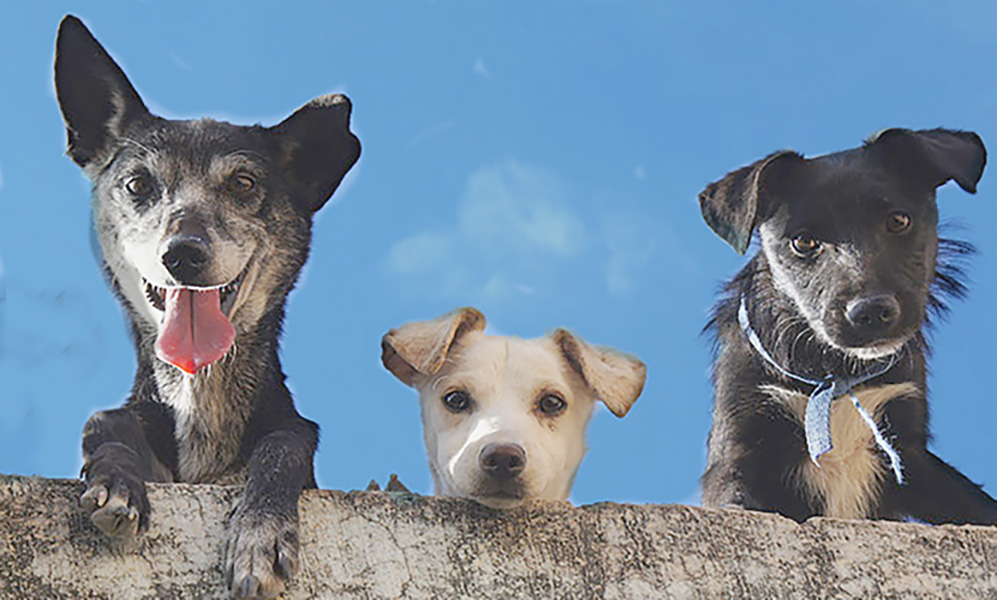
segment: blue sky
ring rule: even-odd
[[[73,478],[80,467],[79,433],[90,413],[122,404],[131,384],[135,364],[121,312],[100,277],[91,243],[89,184],[64,152],[65,137],[51,78],[57,22],[69,11],[79,15],[115,57],[152,110],[168,117],[214,116],[242,124],[274,124],[316,95],[344,91],[354,102],[353,127],[363,144],[363,158],[316,221],[312,257],[290,302],[283,344],[283,363],[300,412],[323,427],[316,474],[322,487],[353,490],[395,471],[415,491],[430,493],[416,395],[380,367],[380,336],[392,327],[468,305],[480,308],[495,331],[532,338],[562,325],[591,341],[641,356],[649,367],[646,391],[623,421],[600,409],[588,430],[589,453],[575,482],[574,501],[695,502],[710,419],[709,344],[699,333],[719,284],[744,262],[702,223],[695,195],[709,182],[778,148],[791,148],[813,155],[854,146],[870,133],[889,126],[973,129],[997,149],[997,5],[983,1],[939,2],[901,2],[353,2],[0,2],[0,296],[0,472]],[[974,198],[949,185],[939,191],[940,214],[981,250],[970,265],[971,294],[935,332],[930,388],[936,452],[997,495],[994,372],[997,336],[997,186],[987,172]]]

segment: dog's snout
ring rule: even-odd
[[[900,307],[898,301],[892,295],[883,294],[856,299],[848,303],[846,311],[846,317],[850,324],[855,327],[870,331],[876,331],[888,329],[896,323],[900,314]]]
[[[504,480],[510,479],[521,473],[525,467],[526,461],[526,452],[520,445],[505,443],[493,443],[485,447],[480,454],[479,460],[482,470],[494,477]]]
[[[209,261],[209,251],[207,242],[203,238],[196,236],[179,236],[170,239],[162,256],[162,262],[171,275],[182,283],[195,283],[200,279],[201,271]]]

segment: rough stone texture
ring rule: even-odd
[[[379,492],[308,491],[302,498],[302,570],[284,597],[293,598],[849,598],[997,598],[997,528],[814,519],[802,525],[775,515],[733,510],[723,511],[673,505],[636,506],[605,503],[575,508],[564,503],[543,503],[503,514],[462,500]],[[76,504],[83,485],[76,481],[0,476],[0,598],[225,598],[220,564],[224,545],[224,521],[237,490],[218,486],[151,485],[152,527],[135,549],[111,549]]]

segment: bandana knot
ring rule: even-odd
[[[768,363],[784,376],[805,384],[814,386],[806,406],[804,424],[808,452],[811,459],[819,468],[818,458],[832,449],[830,425],[831,406],[834,399],[847,394],[866,426],[873,434],[876,444],[889,458],[891,468],[899,485],[904,483],[901,458],[897,452],[885,438],[872,416],[863,408],[854,392],[853,388],[885,373],[895,364],[895,354],[888,362],[875,365],[866,373],[852,377],[838,377],[831,373],[826,374],[822,379],[813,379],[794,374],[783,367],[766,351],[757,334],[750,324],[744,298],[742,295],[738,310],[738,322],[754,350]]]

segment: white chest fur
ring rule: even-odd
[[[178,449],[178,461],[179,481],[193,483],[214,483],[219,484],[238,483],[245,480],[245,469],[239,460],[240,445],[249,411],[243,411],[229,396],[232,392],[223,382],[223,378],[207,376],[178,376],[171,373],[166,377],[158,377],[160,390],[166,403],[173,408],[176,423],[174,433]]]
[[[881,490],[881,486],[888,473],[874,441],[873,435],[848,398],[838,398],[832,405],[830,425],[833,449],[819,458],[820,467],[814,464],[806,454],[802,454],[796,473],[797,482],[815,499],[825,506],[824,515],[842,518],[868,518]],[[878,421],[882,408],[888,401],[916,394],[919,390],[912,382],[871,387],[858,387],[855,393],[864,409]],[[808,399],[806,395],[774,385],[760,386],[763,392],[797,418],[802,426]]]

